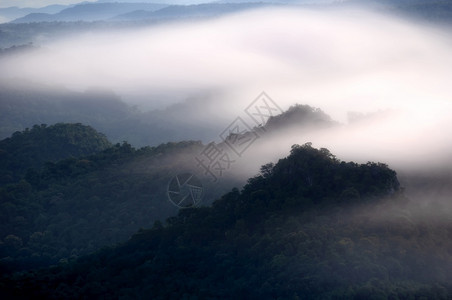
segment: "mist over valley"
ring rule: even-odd
[[[0,293],[5,299],[38,298],[154,298],[327,299],[336,298],[447,299],[451,298],[452,238],[452,139],[448,129],[452,127],[452,70],[451,1],[209,1],[88,1],[43,1],[40,6],[25,0],[9,0],[0,5]]]

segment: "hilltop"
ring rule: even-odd
[[[234,189],[213,203],[212,207],[182,209],[177,216],[169,218],[166,223],[156,222],[151,230],[141,230],[128,241],[71,262],[62,262],[59,266],[3,280],[3,287],[8,287],[8,296],[21,297],[32,296],[74,299],[82,297],[137,298],[151,296],[155,299],[200,297],[205,298],[246,298],[250,299],[299,298],[321,299],[328,298],[365,298],[374,297],[402,299],[413,297],[446,298],[452,291],[446,280],[450,277],[451,263],[450,244],[442,236],[451,228],[451,224],[432,220],[415,220],[400,189],[395,172],[382,163],[357,164],[338,160],[326,149],[316,149],[306,144],[293,147],[290,155],[274,165],[263,165],[260,174],[250,179],[241,191]]]

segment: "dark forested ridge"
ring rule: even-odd
[[[25,298],[29,297],[58,298],[101,298],[204,299],[232,298],[249,299],[325,299],[332,298],[351,299],[449,299],[452,292],[450,284],[452,260],[450,236],[452,225],[439,215],[434,218],[417,219],[413,207],[401,192],[395,173],[385,165],[372,163],[362,165],[339,161],[326,149],[317,150],[307,144],[293,147],[290,155],[274,165],[263,165],[260,174],[250,179],[241,191],[234,189],[207,207],[181,210],[177,217],[169,218],[165,224],[158,222],[149,230],[141,230],[127,242],[49,269],[6,277],[1,282],[6,297]]]
[[[25,174],[28,169],[39,169],[47,162],[56,162],[64,158],[73,157],[75,158],[94,154],[104,150],[112,146],[104,135],[96,131],[91,127],[80,124],[67,124],[59,123],[48,127],[46,124],[36,125],[21,132],[17,131],[11,137],[0,141],[0,184],[10,183],[15,181]]]
[[[264,126],[269,132],[289,130],[295,128],[298,130],[304,129],[311,130],[326,128],[339,124],[332,120],[331,117],[321,110],[322,109],[312,107],[308,105],[295,104],[286,111],[278,115],[272,116],[268,119],[267,123]]]
[[[148,228],[157,220],[162,220],[177,213],[177,208],[166,199],[166,188],[170,178],[180,172],[190,170],[195,166],[193,156],[201,151],[203,145],[199,141],[162,144],[156,147],[145,147],[137,149],[126,143],[111,145],[104,136],[90,127],[79,124],[57,124],[52,126],[34,126],[32,129],[16,133],[11,137],[0,142],[2,153],[2,173],[4,180],[0,185],[0,268],[2,273],[50,265],[90,253],[104,246],[114,244],[126,240],[141,227]],[[221,183],[224,188],[211,186],[205,196],[206,203],[219,196],[231,187],[231,182],[226,179]]]
[[[0,22],[15,21],[0,24],[0,123],[0,299],[452,299],[452,170],[446,156],[451,150],[443,133],[448,121],[444,96],[451,91],[443,85],[447,72],[448,34],[452,19],[452,0],[363,0],[321,1],[223,0],[196,5],[155,4],[138,0],[99,0],[93,3],[38,8],[0,8]],[[338,124],[320,109],[298,104],[276,116],[272,115],[281,108],[260,96],[246,106],[244,97],[263,82],[267,83],[265,89],[280,95],[284,108],[301,93],[338,116],[348,109],[360,111],[349,115],[349,124]],[[385,156],[397,173],[382,162],[359,163],[342,161],[325,148],[314,149],[311,144],[289,146],[310,140],[330,146],[354,159]],[[204,196],[197,207],[176,206],[195,194]],[[179,185],[196,174],[196,186]],[[401,96],[414,92],[416,102]],[[389,110],[371,113],[382,105]],[[414,86],[412,90],[402,91],[404,86]]]
[[[85,125],[60,123],[53,125],[35,125],[0,142],[1,179],[0,184],[0,267],[7,272],[46,266],[92,252],[103,246],[123,241],[141,227],[148,228],[157,220],[162,220],[177,213],[177,209],[167,201],[166,192],[167,185],[172,176],[185,171],[196,173],[201,172],[193,158],[205,148],[201,142],[166,143],[158,146],[136,149],[126,142],[112,145],[104,135]],[[308,126],[329,126],[334,123],[324,113],[308,106],[296,105],[281,115],[271,119],[267,128],[270,133],[293,127],[302,128]],[[114,99],[106,97],[103,107],[103,112],[90,109],[89,101],[76,104],[64,99],[60,109],[49,110],[57,115],[66,111],[76,117],[85,111],[96,119],[106,120],[109,125],[127,108]],[[209,178],[204,181],[206,192],[203,204],[209,204],[233,186],[242,186],[243,176],[232,173],[223,176],[220,183],[212,183]],[[24,106],[25,110],[35,111],[33,106]],[[102,113],[105,118],[98,118]],[[47,110],[41,109],[42,114]]]

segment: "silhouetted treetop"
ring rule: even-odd
[[[71,157],[80,157],[94,154],[111,147],[111,144],[104,135],[98,132],[90,126],[86,126],[79,123],[72,124],[62,123],[49,126],[45,124],[38,125],[34,125],[31,129],[27,129],[21,132],[17,131],[9,138],[0,141],[0,164],[2,171],[0,182],[10,182],[15,179],[24,174],[27,169],[32,168],[40,168],[47,162],[54,162]]]

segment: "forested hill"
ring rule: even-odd
[[[270,132],[294,129],[301,130],[313,130],[331,127],[339,124],[332,119],[332,118],[320,109],[307,105],[295,104],[281,114],[270,117],[264,127],[264,128]]]
[[[449,280],[452,275],[451,239],[444,238],[451,232],[451,225],[439,216],[433,219],[417,219],[412,206],[400,191],[395,172],[384,165],[371,163],[361,165],[339,161],[326,149],[316,150],[308,144],[302,146],[294,146],[289,157],[282,159],[274,166],[270,164],[263,166],[260,174],[250,179],[242,191],[234,189],[208,207],[181,210],[177,217],[169,218],[165,224],[158,222],[149,230],[141,230],[125,243],[46,270],[18,275],[1,280],[6,297],[42,297],[52,299],[106,298],[200,299],[334,299],[446,299],[452,292]]]
[[[91,90],[81,93],[57,87],[42,86],[37,84],[14,82],[0,83],[0,138],[7,138],[14,132],[42,123],[52,124],[60,122],[71,123],[82,123],[90,126],[103,133],[114,143],[125,141],[136,147],[149,146],[154,146],[171,141],[175,141],[199,139],[207,142],[218,138],[218,134],[222,132],[227,124],[220,120],[210,121],[208,117],[199,115],[199,111],[208,107],[213,110],[216,102],[207,95],[189,99],[184,102],[171,105],[162,110],[141,111],[122,101],[119,96],[107,91]],[[304,105],[295,105],[282,114],[271,118],[265,126],[271,132],[297,127],[301,129],[318,129],[337,124],[331,118],[319,109]],[[28,88],[22,88],[20,84],[26,84]]]
[[[31,168],[38,169],[44,166],[45,162],[55,162],[65,158],[86,156],[97,153],[112,146],[105,136],[92,128],[79,123],[75,124],[67,124],[59,123],[51,126],[43,125],[34,125],[31,129],[27,129],[21,132],[17,131],[11,137],[0,141],[0,184],[13,182],[25,174],[26,170]]]
[[[70,260],[92,252],[102,247],[126,240],[141,227],[148,228],[157,220],[162,220],[177,213],[178,209],[169,202],[166,196],[167,184],[172,177],[191,163],[193,154],[200,151],[202,144],[198,142],[183,142],[137,149],[126,143],[116,145],[96,155],[80,158],[70,158],[54,163],[47,163],[42,170],[30,170],[20,181],[0,187],[0,269],[2,273],[52,265],[61,260]],[[205,196],[205,200],[221,195],[224,191],[220,188],[210,187]],[[222,184],[230,187],[225,179]]]
[[[70,260],[97,250],[102,247],[126,240],[141,227],[150,228],[155,220],[163,220],[176,214],[178,209],[168,201],[166,193],[167,186],[172,177],[183,172],[201,173],[202,169],[196,167],[195,157],[200,155],[205,146],[200,142],[194,141],[162,144],[158,146],[136,149],[126,142],[113,145],[101,134],[90,127],[79,124],[56,124],[51,126],[35,125],[0,142],[1,155],[0,214],[0,269],[6,272],[31,269],[55,264],[62,260]],[[294,126],[300,128],[312,125],[331,126],[331,121],[325,114],[308,106],[297,105],[271,121],[268,128],[269,132],[280,130]],[[232,169],[217,182],[211,182],[211,178],[202,178],[204,187],[203,205],[207,205],[233,187],[241,187],[247,178]]]

